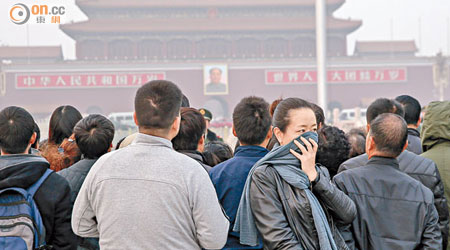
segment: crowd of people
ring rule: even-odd
[[[0,249],[318,249],[447,249],[449,236],[450,148],[450,102],[433,102],[423,108],[414,97],[403,95],[394,99],[378,98],[366,109],[367,128],[353,128],[347,133],[336,127],[327,125],[323,110],[315,104],[296,97],[275,100],[270,104],[262,98],[254,96],[244,98],[234,107],[232,133],[239,140],[233,149],[208,129],[212,114],[208,110],[189,107],[189,101],[175,84],[169,81],[150,81],[138,89],[135,98],[134,119],[139,132],[122,139],[116,146],[112,144],[115,132],[114,124],[102,115],[94,114],[83,117],[74,106],[60,106],[51,115],[47,140],[40,141],[41,132],[29,112],[19,106],[5,107],[0,113]]]

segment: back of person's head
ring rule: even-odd
[[[137,122],[140,129],[153,130],[160,130],[169,131],[174,121],[179,115],[182,99],[182,94],[179,88],[173,82],[162,80],[154,80],[140,87],[137,92],[135,98],[135,110]]]
[[[0,147],[3,152],[9,154],[20,154],[25,153],[28,147],[34,132],[34,125],[35,123],[32,116],[25,109],[15,106],[11,106],[4,109],[0,112]]]
[[[53,143],[59,145],[64,139],[68,138],[72,135],[75,124],[83,118],[81,114],[75,107],[68,105],[64,105],[66,106],[61,106],[56,109],[52,114],[50,119],[49,128],[49,137],[48,139],[49,143]]]
[[[361,129],[352,129],[347,133],[347,137],[349,142],[351,146],[349,157],[351,158],[364,154],[366,151],[365,146],[366,148],[366,136],[365,132]]]
[[[206,132],[206,123],[204,118],[202,114],[197,110],[193,108],[186,108],[182,107],[180,113],[181,119],[179,132],[177,136],[172,139],[174,149],[178,151],[183,150],[198,150],[198,145],[200,141]]]
[[[213,153],[209,151],[206,151],[202,152],[202,153],[204,161],[205,164],[211,167],[213,167],[222,162],[222,160],[217,156]]]
[[[405,112],[404,118],[407,123],[407,124],[416,125],[419,121],[421,113],[421,106],[418,100],[408,95],[403,95],[396,97],[395,100],[402,104]]]
[[[269,110],[271,117],[273,117],[275,110],[278,105],[282,100],[283,102],[283,98],[279,97],[281,98],[277,99],[270,104]]]
[[[277,106],[274,112],[273,119],[273,125],[274,127],[278,127],[284,133],[287,127],[290,123],[290,118],[289,113],[291,110],[302,109],[309,109],[313,111],[313,110],[310,103],[309,102],[299,98],[287,98],[280,102]]]
[[[183,94],[182,100],[181,107],[190,107],[190,103],[188,98]]]
[[[404,119],[400,116],[395,114],[390,113],[386,113],[378,116],[370,123],[370,129],[369,133],[368,140],[373,139],[374,144],[377,151],[383,153],[383,156],[388,157],[396,158],[404,149],[407,142],[407,125]]]
[[[314,103],[310,103],[313,110],[315,114],[318,128],[325,126],[325,117],[323,109],[321,107]]]
[[[326,167],[329,171],[331,177],[335,176],[338,169],[341,164],[349,158],[350,144],[344,132],[336,127],[329,126],[325,126],[318,130],[318,150],[316,156],[316,162],[321,164]]]
[[[394,100],[385,98],[380,98],[376,100],[368,107],[366,114],[367,124],[369,124],[378,116],[385,113],[391,113],[396,114],[402,117],[404,117],[404,110],[401,104],[398,102]]]
[[[238,103],[234,110],[233,115],[233,127],[237,137],[241,145],[258,145],[264,142],[267,137],[269,131],[271,126],[271,117],[269,111],[269,104],[262,98],[253,96],[244,98]]]
[[[35,149],[39,149],[40,132],[40,130],[39,126],[35,123],[34,125],[34,129],[33,130],[36,134],[36,138],[35,142],[30,146]]]
[[[215,155],[220,160],[217,164],[227,160],[233,157],[233,152],[230,146],[227,144],[221,141],[210,141],[212,142],[208,142],[205,146],[205,152],[211,153]]]
[[[79,121],[74,128],[74,133],[77,144],[81,152],[85,158],[92,159],[98,158],[104,154],[107,153],[111,146],[114,136],[114,126],[112,122],[104,116],[96,114],[94,114],[86,117]]]

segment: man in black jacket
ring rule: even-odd
[[[200,112],[193,108],[187,108],[183,107],[180,111],[181,120],[180,124],[180,128],[178,133],[176,137],[172,139],[173,147],[175,150],[195,160],[208,172],[211,170],[211,166],[208,165],[206,160],[203,154],[205,143],[206,123],[204,117]]]
[[[419,155],[423,153],[421,141],[420,136],[420,132],[417,130],[421,122],[420,113],[421,115],[421,106],[419,102],[414,98],[410,96],[406,95],[402,95],[395,98],[395,100],[402,104],[403,108],[404,108],[405,114],[404,118],[408,125],[408,146],[407,150],[416,154]]]
[[[403,118],[394,114],[381,114],[370,123],[370,128],[366,143],[366,150],[369,160],[365,166],[346,171],[334,177],[334,181],[339,189],[348,195],[356,204],[358,213],[357,217],[352,223],[348,231],[342,234],[351,233],[355,241],[356,247],[360,249],[405,249],[442,249],[442,236],[438,224],[438,215],[433,202],[433,194],[429,189],[400,170],[396,157],[407,147],[407,125]]]
[[[449,230],[449,212],[447,202],[444,193],[444,187],[439,172],[435,163],[431,160],[405,150],[397,158],[399,165],[399,169],[413,178],[417,180],[432,191],[434,195],[434,203],[439,216],[439,225],[443,238],[443,248],[447,248],[447,242]],[[404,111],[400,103],[394,100],[379,98],[368,107],[366,115],[367,122],[368,124],[378,116],[384,113],[393,113],[404,117]],[[359,156],[352,158],[341,164],[338,170],[338,173],[363,166],[368,162],[368,157],[367,153]]]
[[[112,122],[102,115],[94,114],[80,120],[74,128],[74,133],[77,144],[82,154],[83,159],[68,168],[62,170],[58,173],[68,181],[72,190],[71,200],[73,204],[85,179],[91,168],[98,159],[100,157],[106,153],[109,152],[112,146],[112,141],[114,137],[114,126]],[[78,237],[78,250],[83,249],[100,249],[97,238],[84,238]]]
[[[68,168],[62,170],[58,173],[68,181],[72,191],[72,202],[74,202],[83,183],[90,169],[98,159],[98,158],[111,150],[114,133],[114,126],[112,122],[102,115],[94,114],[80,120],[74,128],[74,132],[76,143],[82,154],[82,159]]]
[[[27,111],[22,108],[12,106],[6,108],[0,112],[0,146],[1,150],[0,163],[0,189],[15,187],[27,189],[36,182],[45,172],[49,168],[49,164],[44,158],[27,153],[36,139],[36,133],[33,132],[34,122],[33,118]],[[40,212],[46,232],[45,240],[47,245],[52,245],[57,250],[76,249],[76,237],[71,228],[71,216],[70,187],[66,180],[57,174],[51,173],[34,195],[34,199]]]

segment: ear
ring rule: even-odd
[[[273,130],[273,132],[276,138],[281,145],[282,140],[283,142],[284,135],[282,131],[277,127],[276,126]]]
[[[273,134],[273,128],[274,127],[270,126],[269,130],[266,136],[266,139],[270,140],[272,138]]]
[[[137,118],[136,112],[133,113],[133,118],[136,125],[139,126]]]
[[[113,144],[111,143],[109,148],[107,152],[111,152],[113,147]]]
[[[203,134],[200,139],[198,143],[197,149],[199,152],[203,152],[204,151],[205,139],[205,134]]]
[[[36,140],[37,136],[37,133],[34,132],[30,139],[29,144],[30,145],[34,144]]]
[[[176,131],[175,137],[178,133],[180,128],[181,118],[181,117],[179,114],[174,120],[173,125],[172,123],[172,128],[175,132]]]
[[[366,133],[368,134],[370,130],[370,124],[367,124],[366,127]]]
[[[422,121],[422,117],[419,117],[419,119],[416,125],[417,129],[419,127]]]
[[[375,144],[374,140],[372,136],[370,136],[370,133],[369,133],[366,139],[366,152],[368,156],[369,159],[372,158],[373,154],[376,150]]]
[[[237,137],[237,136],[234,125],[233,123],[232,128],[232,132],[235,137]]]

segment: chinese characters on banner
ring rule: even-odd
[[[106,88],[129,87],[138,87],[152,80],[165,80],[165,72],[153,72],[149,73],[75,73],[71,74],[53,73],[42,73],[20,74],[16,74],[16,89],[47,89],[58,88],[56,89],[65,88]]]
[[[332,83],[374,83],[397,82],[403,82],[407,81],[407,68],[392,68],[388,69],[349,69],[327,70],[327,82]],[[266,84],[270,85],[283,84],[298,84],[317,83],[317,72],[314,70],[266,70]]]

